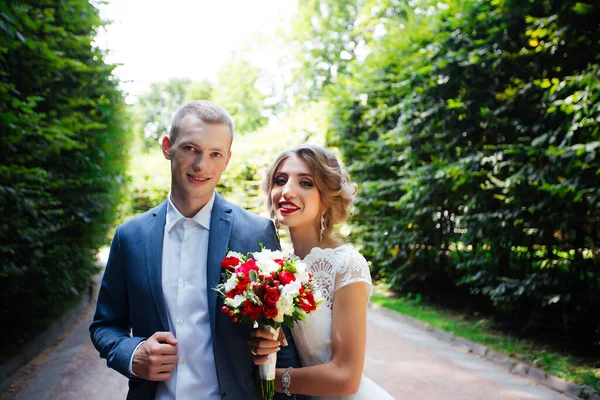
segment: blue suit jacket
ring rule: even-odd
[[[94,320],[90,327],[92,342],[110,367],[130,378],[128,399],[154,399],[158,383],[131,377],[128,371],[129,363],[133,352],[139,343],[158,331],[167,331],[169,326],[161,282],[163,240],[167,206],[166,200],[160,206],[133,219],[118,227],[111,245],[109,258],[100,288]],[[270,249],[279,248],[273,224],[270,220],[253,214],[225,200],[216,193],[211,218],[207,263],[207,297],[218,382],[223,399],[261,399],[255,381],[255,370],[246,341],[251,327],[245,324],[233,323],[230,317],[218,311],[224,303],[213,289],[221,278],[221,261],[225,256],[228,249],[243,253],[259,250],[259,243]],[[285,329],[289,344],[278,353],[278,367],[300,366],[292,336]],[[284,399],[289,397],[279,394],[275,398]]]

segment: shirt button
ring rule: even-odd
[[[186,363],[186,361],[187,360],[184,359],[180,360],[180,364],[183,365],[187,364]]]
[[[183,325],[185,321],[183,320],[185,319],[180,319],[176,322],[178,322],[178,325]]]

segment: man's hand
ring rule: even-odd
[[[279,337],[274,336],[274,331],[266,328],[254,329],[250,334],[247,342],[253,357],[253,361],[256,366],[267,362],[269,354],[277,352],[280,348],[280,344],[284,346],[288,346],[283,330],[279,329]]]
[[[141,345],[134,354],[132,368],[134,374],[143,379],[151,381],[167,381],[170,377],[178,362],[178,355],[177,340],[171,332],[156,332]]]

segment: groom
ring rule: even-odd
[[[167,198],[160,206],[133,219],[118,227],[112,242],[109,258],[100,288],[95,316],[90,328],[92,342],[110,367],[130,378],[128,399],[202,399],[217,400],[259,399],[253,362],[246,342],[251,326],[233,323],[230,317],[220,312],[222,301],[213,289],[218,284],[221,273],[220,261],[224,258],[228,249],[243,253],[259,250],[259,242],[267,248],[276,249],[278,244],[272,222],[228,202],[214,191],[230,159],[233,136],[233,120],[222,107],[207,101],[195,101],[185,105],[176,112],[169,135],[162,141],[162,152],[171,165],[171,189]],[[278,367],[300,366],[291,336],[287,330],[289,345],[278,352]]]

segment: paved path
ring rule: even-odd
[[[383,387],[398,400],[461,400],[474,399],[497,400],[558,400],[571,399],[532,381],[514,374],[473,354],[465,352],[399,320],[390,317],[371,309],[368,314],[367,347],[367,355],[365,363],[365,374]]]
[[[458,349],[400,321],[370,309],[369,314],[367,353],[364,373],[388,391],[398,400],[460,400],[471,399],[502,400],[527,399],[546,400],[563,400],[567,398],[521,377],[510,373],[500,367]],[[92,307],[65,336],[62,341],[43,353],[27,365],[16,380],[0,397],[7,400],[17,399],[30,400],[117,400],[126,398],[127,379],[106,367],[105,361],[99,358],[89,339],[88,327],[92,317]]]

